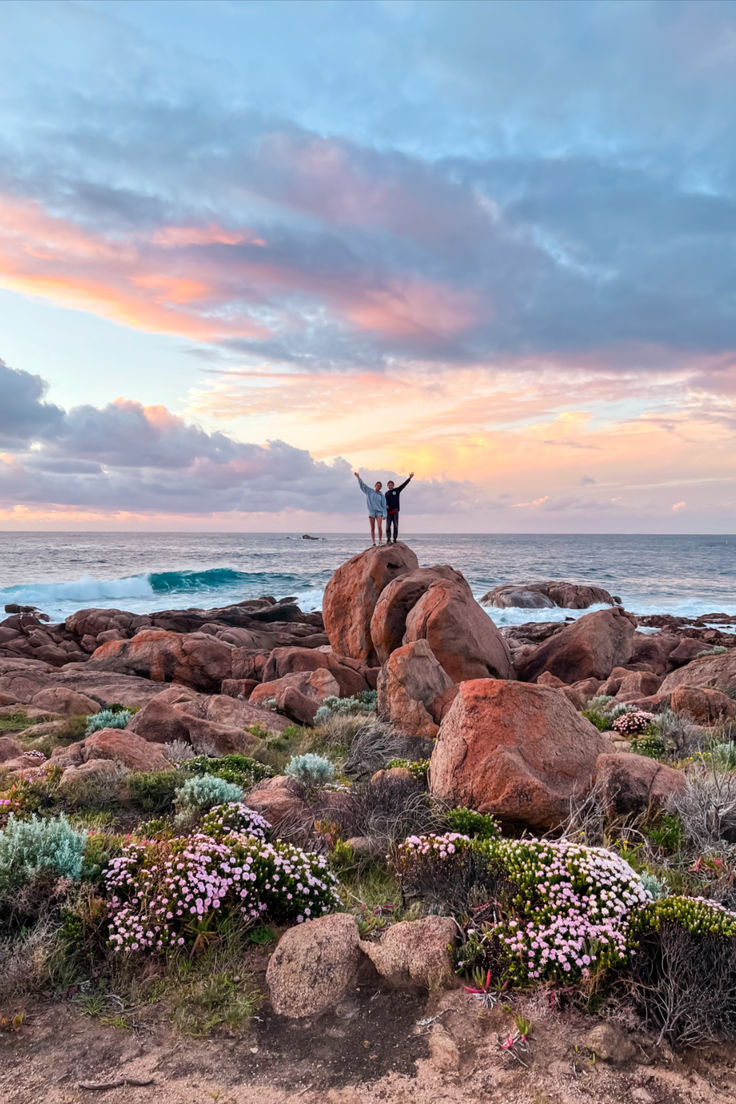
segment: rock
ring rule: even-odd
[[[584,708],[587,706],[591,699],[601,693],[601,680],[593,678],[587,678],[574,683],[566,689],[574,692],[583,703]],[[537,685],[541,684],[541,675],[537,681]]]
[[[19,757],[23,755],[23,747],[21,743],[12,736],[0,736],[0,764]]]
[[[338,657],[331,650],[327,651],[300,647],[285,647],[274,649],[267,658],[260,677],[261,682],[269,682],[297,672],[310,672],[319,669],[327,669],[337,682],[339,687],[339,696],[344,697],[354,696],[370,688],[365,667],[358,661],[344,657]]]
[[[616,1065],[624,1064],[635,1059],[637,1052],[636,1046],[618,1026],[609,1021],[603,1021],[591,1029],[584,1038],[584,1043],[600,1060]]]
[[[460,573],[453,571],[453,578],[438,578],[434,580],[407,615],[404,643],[408,644],[423,639],[427,641],[434,656],[454,682],[487,677],[506,679],[515,677],[510,654],[505,640],[490,618],[476,602],[466,581]]]
[[[221,688],[221,694],[229,696],[244,701],[248,700],[252,692],[259,684],[258,680],[250,678],[242,678],[238,679],[227,679],[223,681]]]
[[[300,724],[313,725],[316,712],[327,697],[340,695],[340,687],[330,671],[325,667],[304,671],[297,671],[270,682],[265,682],[254,689],[249,700],[251,705],[262,705],[273,700],[277,709]]]
[[[175,682],[206,691],[218,690],[224,678],[233,677],[232,646],[202,632],[184,634],[156,629],[144,629],[128,640],[114,640],[101,645],[88,660],[90,670],[107,670],[142,676],[156,682]]]
[[[598,755],[613,750],[610,741],[581,716],[558,690],[508,681],[483,679],[463,682],[441,725],[429,767],[430,790],[437,799],[499,816],[502,820],[544,829],[557,827],[567,816],[572,795],[585,796],[593,781]]]
[[[435,737],[443,713],[449,705],[456,689],[455,685],[438,662],[426,640],[419,640],[398,648],[391,653],[388,660],[381,669],[378,681],[378,713],[408,736]]]
[[[448,1029],[439,1022],[433,1024],[429,1037],[430,1063],[437,1071],[447,1072],[459,1069],[461,1056],[459,1048]]]
[[[395,577],[418,568],[417,557],[403,542],[369,549],[355,556],[337,569],[327,584],[323,600],[323,615],[325,630],[334,652],[360,661],[370,666],[376,664],[377,658],[371,635],[371,618],[380,593]]]
[[[430,916],[420,920],[400,922],[389,927],[377,941],[365,941],[360,943],[361,948],[371,960],[381,976],[396,988],[419,987],[434,989],[452,984],[455,978],[452,948],[457,938],[458,926],[451,917]]]
[[[635,630],[635,619],[616,607],[609,610],[598,611],[585,615],[542,643],[522,664],[517,663],[517,675],[522,681],[532,682],[544,671],[548,671],[569,684],[588,678],[607,679],[614,667],[625,665],[632,650]]]
[[[569,609],[584,609],[596,604],[617,605],[617,601],[605,589],[591,585],[552,580],[520,584],[504,584],[493,589],[480,599],[482,605],[503,608],[513,607],[528,608],[542,608],[561,607]]]
[[[409,613],[433,582],[443,578],[452,581],[460,575],[450,567],[443,565],[436,565],[426,568],[419,568],[399,576],[387,585],[379,596],[372,616],[370,629],[373,642],[379,661],[384,664],[391,653],[405,642],[406,623]]]
[[[718,690],[728,695],[736,694],[736,648],[727,653],[695,659],[667,675],[660,688],[660,693],[669,693],[681,686],[688,686]]]
[[[601,800],[608,813],[623,815],[661,808],[670,795],[684,791],[686,782],[682,772],[651,759],[634,753],[618,752],[600,754],[596,766],[596,782],[600,789]]]
[[[51,712],[64,715],[95,714],[100,711],[100,704],[89,696],[61,686],[52,686],[42,690],[33,696],[30,704],[39,709],[45,709]]]
[[[278,833],[295,834],[306,830],[314,823],[314,814],[307,802],[298,794],[292,780],[283,775],[262,781],[247,795],[246,800],[249,807],[262,814]]]
[[[700,637],[683,636],[669,654],[670,667],[678,668],[687,664],[700,655],[703,651],[707,651],[707,646]]]
[[[179,739],[189,743],[196,749],[212,747],[222,753],[247,751],[258,739],[245,728],[257,724],[271,731],[280,732],[289,725],[288,719],[272,712],[228,696],[200,694],[188,687],[172,686],[156,695],[129,723],[127,730],[138,733],[150,741],[165,744]]]
[[[677,644],[677,636],[661,633],[657,635],[644,634],[636,632],[634,638],[631,654],[627,663],[627,667],[632,670],[647,670],[663,677],[670,668],[669,658],[672,651]]]
[[[134,771],[151,771],[168,769],[171,765],[159,746],[144,739],[136,733],[126,729],[105,728],[97,731],[85,739],[69,746],[56,748],[52,751],[51,760],[53,765],[62,767],[77,766],[92,759],[111,759]]]
[[[307,921],[286,931],[279,942],[268,964],[266,979],[274,1011],[278,1014],[298,1019],[320,1014],[336,1006],[354,984],[362,957],[357,925],[352,915],[338,913]]]
[[[670,694],[669,708],[675,712],[683,714],[700,724],[711,725],[727,720],[736,720],[736,701],[720,691],[713,689],[693,687],[685,685],[678,687]]]
[[[649,671],[632,671],[628,668],[616,667],[612,671],[608,679],[601,687],[599,693],[615,697],[622,702],[630,698],[639,698],[656,694],[662,681],[661,677]]]
[[[59,782],[59,787],[62,792],[72,791],[78,784],[86,782],[90,779],[118,781],[122,782],[124,771],[123,765],[119,760],[95,758],[75,766],[70,766],[65,769]]]

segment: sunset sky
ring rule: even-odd
[[[468,0],[189,0],[4,0],[0,46],[0,523],[3,528],[344,531],[365,526],[365,508],[351,471],[373,480],[417,474],[401,505],[414,531],[585,532],[735,532],[736,462],[736,4],[728,2],[472,2]]]

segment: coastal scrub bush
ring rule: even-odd
[[[160,815],[170,812],[173,808],[176,794],[187,778],[182,770],[175,768],[168,770],[130,773],[126,779],[130,802],[145,813]]]
[[[326,859],[284,843],[271,844],[254,837],[231,835],[218,841],[202,834],[189,838],[130,845],[109,865],[106,876],[111,944],[117,951],[159,953],[173,949],[197,950],[213,941],[226,923],[236,921],[248,927],[269,917],[277,922],[300,922],[320,915],[339,905],[335,878],[326,868]]]
[[[257,837],[265,841],[270,834],[271,824],[260,814],[241,802],[230,802],[230,803],[213,807],[202,820],[200,827],[202,833],[216,839],[220,839],[227,835],[238,834]]]
[[[468,906],[474,889],[479,887],[479,871],[478,857],[469,837],[458,832],[449,832],[439,835],[409,836],[397,849],[393,862],[393,868],[400,881],[403,895],[412,898],[419,898],[436,908],[438,906],[444,911],[464,911]]]
[[[229,803],[242,801],[244,795],[241,787],[216,776],[204,774],[186,780],[176,792],[174,801],[179,816],[184,817],[199,811],[205,811],[217,806]]]
[[[445,829],[444,810],[433,802],[424,785],[411,778],[397,778],[389,775],[356,785],[343,795],[339,806],[330,812],[331,818],[338,822],[344,839],[359,836],[369,837],[384,853],[410,836],[441,832]]]
[[[466,807],[459,807],[448,811],[445,815],[445,819],[451,831],[476,839],[494,839],[500,835],[500,827],[494,817],[488,814],[483,814]]]
[[[343,725],[343,735],[349,735],[343,770],[344,775],[354,781],[362,781],[368,779],[377,771],[387,766],[404,748],[405,742],[390,723],[374,717],[370,717],[360,714],[361,723],[346,733]]]
[[[632,928],[637,940],[637,954],[632,961],[627,987],[646,1023],[659,1029],[660,1040],[691,1046],[713,1041],[732,1035],[736,1027],[736,915],[711,901],[670,895],[645,906],[633,919]]]
[[[426,782],[430,763],[429,759],[410,760],[406,758],[393,758],[386,765],[387,769],[399,768],[408,770],[414,779],[421,782]]]
[[[736,773],[719,769],[715,763],[695,765],[687,774],[685,791],[671,795],[667,802],[667,811],[680,817],[686,839],[691,842],[699,853],[707,852],[725,841],[732,843],[736,842]]]
[[[325,698],[315,715],[315,725],[325,724],[332,716],[347,716],[375,711],[377,706],[377,693],[374,689],[367,691],[361,691],[357,696],[341,698],[333,695]]]
[[[287,776],[311,788],[323,786],[332,781],[334,774],[334,765],[327,759],[313,753],[307,753],[302,755],[292,756],[284,771]]]
[[[125,729],[134,715],[132,711],[126,709],[122,709],[115,711],[111,709],[104,709],[95,714],[87,715],[84,733],[85,737],[104,728],[110,728]]]
[[[245,790],[251,789],[256,783],[273,776],[274,772],[272,768],[254,759],[239,753],[232,753],[219,757],[204,755],[200,755],[190,759],[185,764],[187,771],[197,775],[205,774],[223,779],[228,782],[241,786]]]
[[[34,814],[29,820],[20,820],[12,813],[6,826],[0,833],[0,897],[7,895],[10,891],[27,885],[40,875],[48,875],[73,881],[79,881],[88,832],[74,829],[63,814],[55,818],[41,819]]]

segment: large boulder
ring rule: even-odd
[[[38,709],[45,709],[52,713],[65,715],[94,714],[100,711],[100,704],[86,694],[61,686],[52,686],[44,689],[35,694],[29,703]]]
[[[457,940],[458,926],[452,917],[430,916],[420,920],[400,922],[389,927],[377,941],[362,941],[360,945],[365,954],[370,958],[379,974],[391,985],[398,988],[421,987],[431,989],[449,986],[455,979],[452,947]]]
[[[467,582],[461,574],[453,571],[453,578],[442,577],[434,579],[407,615],[404,643],[408,644],[423,639],[427,641],[436,659],[454,682],[489,677],[504,679],[514,678],[514,670],[506,641],[490,618],[477,603]]]
[[[404,643],[407,618],[410,612],[432,583],[441,578],[452,580],[463,577],[451,567],[444,565],[435,565],[430,567],[422,568],[400,575],[385,587],[379,597],[372,615],[370,629],[372,639],[379,661],[384,664],[391,653]]]
[[[517,675],[523,681],[532,682],[544,671],[548,671],[569,684],[591,677],[606,680],[614,667],[621,667],[625,665],[632,650],[636,624],[635,619],[618,607],[585,615],[546,640],[521,662],[517,662]]]
[[[11,736],[0,736],[0,764],[17,758],[23,755],[23,746],[17,739]]]
[[[276,648],[267,657],[260,676],[262,682],[270,682],[287,675],[324,669],[328,670],[337,682],[339,687],[339,697],[350,697],[371,689],[365,665],[347,657],[337,656],[330,650],[321,650],[294,646]]]
[[[339,1003],[354,984],[362,959],[358,929],[354,917],[343,912],[307,921],[287,930],[279,942],[268,964],[266,978],[274,1011],[278,1014],[297,1019],[321,1014]]]
[[[723,721],[736,719],[736,701],[720,691],[713,689],[688,686],[679,686],[670,694],[669,708],[677,713],[683,714],[700,724],[713,725]]]
[[[603,753],[598,758],[596,766],[596,783],[599,788],[601,802],[609,814],[624,815],[660,809],[671,795],[684,791],[686,783],[682,772],[641,755],[624,752],[620,753]]]
[[[617,601],[605,589],[587,584],[578,584],[566,581],[550,580],[520,584],[503,584],[486,593],[480,600],[482,605],[503,608],[513,607],[528,608],[542,608],[561,607],[571,609],[584,609],[596,604],[615,605]]]
[[[392,652],[380,672],[378,682],[378,714],[390,721],[405,734],[420,737],[436,737],[441,718],[455,692],[455,685],[435,657],[426,640],[420,640],[398,648]]]
[[[258,784],[246,797],[247,805],[263,815],[277,833],[288,836],[299,835],[308,831],[314,823],[314,812],[299,791],[299,786],[286,775],[277,775]]]
[[[592,784],[598,756],[613,749],[611,742],[580,714],[559,690],[502,680],[478,679],[461,683],[456,697],[441,724],[430,765],[430,790],[437,798],[457,806],[468,806],[535,829],[555,828],[566,819],[571,797],[586,795]]]
[[[113,640],[99,646],[86,663],[91,670],[107,670],[142,676],[156,682],[177,682],[203,691],[217,691],[224,679],[233,677],[233,646],[203,632],[181,633],[156,629],[144,629],[128,640]]]
[[[399,543],[369,549],[353,557],[337,569],[328,582],[323,599],[323,617],[325,630],[334,652],[360,661],[370,666],[377,664],[377,657],[371,634],[371,620],[378,596],[395,577],[418,568],[417,556],[404,543]]]
[[[277,709],[299,724],[312,725],[317,711],[327,697],[340,696],[340,687],[330,670],[325,667],[306,671],[298,671],[259,685],[253,690],[249,700],[251,705],[264,705],[273,700]]]
[[[736,647],[726,653],[694,659],[666,676],[660,688],[660,693],[668,693],[682,686],[716,689],[727,695],[736,694]]]
[[[162,691],[137,713],[126,730],[136,732],[151,742],[166,743],[178,740],[190,743],[196,749],[214,748],[222,754],[245,751],[258,740],[247,728],[256,724],[270,731],[279,732],[289,725],[288,719],[269,710],[263,709],[227,695],[210,695],[198,693],[190,688],[181,686],[172,686]]]
[[[649,696],[657,693],[662,680],[660,676],[650,671],[633,671],[627,668],[617,667],[612,670],[608,679],[600,689],[599,694],[615,697],[621,701]]]
[[[77,766],[92,759],[105,759],[114,760],[131,770],[138,771],[164,770],[172,766],[159,746],[146,740],[128,728],[124,729],[107,728],[99,730],[84,740],[68,746],[53,749],[51,759],[52,765],[62,767]]]

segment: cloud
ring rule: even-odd
[[[545,495],[531,501],[519,502],[512,505],[512,509],[536,509],[548,502],[550,499],[550,495]]]
[[[672,512],[675,513],[681,511],[686,505],[686,500],[682,500],[677,502],[672,505]]]
[[[62,424],[64,415],[60,408],[42,400],[48,386],[39,376],[11,368],[0,357],[0,445],[16,445],[38,436],[52,436]]]

